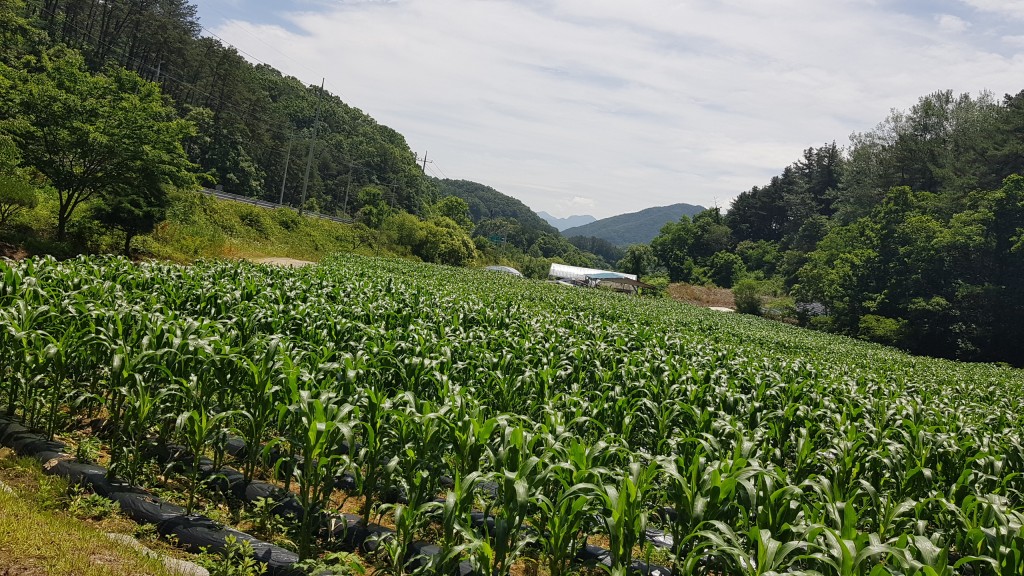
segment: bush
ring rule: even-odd
[[[763,291],[760,282],[750,279],[745,279],[737,283],[733,289],[733,295],[737,311],[746,314],[760,315],[763,302]]]
[[[708,275],[712,282],[720,287],[727,288],[731,288],[745,272],[743,260],[735,254],[725,251],[721,251],[713,254],[708,263]]]
[[[271,234],[273,224],[268,216],[268,210],[264,208],[252,206],[242,206],[238,213],[238,218],[241,223],[259,234],[262,238],[269,238]]]
[[[117,503],[102,496],[95,494],[83,494],[79,493],[73,497],[69,506],[69,512],[74,516],[80,519],[92,519],[97,520],[105,518],[115,513],[119,508]]]
[[[287,208],[277,208],[271,212],[274,219],[281,228],[287,231],[294,231],[301,225],[302,219],[295,210]]]
[[[664,296],[670,281],[669,277],[665,274],[655,274],[648,276],[643,276],[640,280],[654,287],[653,290],[649,289],[642,291],[641,294],[645,296]]]
[[[251,544],[247,541],[237,541],[234,536],[228,536],[225,541],[226,545],[220,554],[203,553],[197,560],[199,564],[208,570],[211,576],[258,576],[266,572],[266,565],[259,562],[253,557],[253,550]]]
[[[878,315],[868,314],[861,318],[858,325],[858,337],[862,339],[868,340],[888,345],[896,345],[902,342],[906,334],[906,320],[890,318]]]

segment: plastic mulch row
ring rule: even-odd
[[[0,416],[0,442],[12,447],[20,455],[33,456],[45,463],[46,472],[67,478],[70,482],[88,487],[98,494],[117,502],[124,514],[136,522],[154,524],[161,535],[174,538],[188,551],[198,551],[203,548],[216,553],[223,549],[227,536],[251,543],[256,559],[267,564],[270,576],[302,574],[291,566],[299,559],[294,553],[257,539],[248,534],[223,527],[204,516],[187,516],[183,508],[163,501],[144,490],[110,479],[104,467],[80,462],[61,452],[65,447],[61,442],[49,442],[15,422]],[[261,498],[277,500],[272,513],[291,519],[300,518],[304,511],[294,496],[269,483],[256,481],[245,484],[243,473],[228,467],[214,469],[212,460],[200,459],[200,472],[213,489],[251,503]],[[360,517],[346,515],[335,519],[336,526],[331,532],[342,548],[352,551],[374,552],[382,542],[393,535],[393,531],[375,524],[362,526]],[[162,465],[190,463],[192,457],[184,447],[175,445],[161,446],[151,445],[147,447]],[[413,569],[441,553],[439,547],[416,541],[408,552],[407,559]],[[583,564],[609,564],[610,558],[608,550],[588,545],[576,557]],[[643,576],[671,576],[671,569],[634,560],[630,572]],[[649,528],[646,536],[656,547],[673,548],[670,534]],[[475,529],[489,532],[494,529],[494,518],[479,512],[472,512],[472,522]],[[236,456],[245,453],[245,442],[233,437],[228,444],[228,453]],[[336,479],[336,487],[349,490],[355,486],[354,477],[345,475]],[[498,489],[495,483],[481,483],[478,489],[493,496]],[[471,563],[462,562],[459,567],[460,576],[474,576]],[[400,502],[406,499],[401,492],[393,492],[387,500]]]
[[[43,437],[32,433],[19,424],[6,417],[0,417],[0,443],[12,448],[19,455],[33,457],[43,462],[45,473],[66,478],[70,483],[87,487],[97,494],[117,502],[125,515],[137,522],[154,524],[162,536],[175,538],[179,544],[188,551],[197,552],[204,548],[212,552],[220,552],[226,545],[226,537],[233,536],[239,541],[247,541],[252,546],[255,558],[267,565],[267,574],[271,576],[299,576],[304,573],[293,566],[299,560],[297,555],[285,549],[260,540],[248,534],[223,527],[206,517],[186,515],[184,508],[165,502],[143,489],[129,485],[108,477],[108,472],[104,467],[82,462],[63,452],[66,446],[59,442],[48,441]],[[229,486],[237,471],[223,470],[214,475],[226,478]]]

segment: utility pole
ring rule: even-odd
[[[422,170],[425,175],[426,167],[427,163],[432,163],[432,161],[428,162],[427,158],[428,154],[428,151],[425,151],[424,157],[422,163]]]
[[[313,158],[316,146],[319,121],[321,110],[321,106],[323,95],[325,78],[322,81],[318,98],[312,137],[311,144],[306,166],[301,198],[299,209],[299,214],[302,215],[304,211],[304,207],[307,196],[308,182],[312,165]]]
[[[389,189],[389,197],[392,209],[395,209],[396,203],[396,195],[395,189],[398,185],[395,180],[393,176],[391,182],[385,186]]]
[[[347,180],[343,205],[343,213],[347,215],[348,214],[347,209],[347,202],[349,197],[349,193],[351,185],[351,181],[352,177],[351,168],[350,169]]]
[[[290,162],[290,155],[293,143],[293,137],[290,136],[287,149],[281,188],[279,201],[279,205],[283,205],[283,200]]]

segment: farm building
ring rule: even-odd
[[[549,278],[560,281],[569,282],[578,286],[595,287],[600,286],[623,292],[636,293],[639,288],[651,288],[653,287],[638,280],[636,275],[597,269],[586,268],[552,263],[549,272]]]

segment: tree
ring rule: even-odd
[[[448,218],[438,217],[429,220],[423,223],[423,231],[422,242],[417,251],[417,255],[424,259],[425,261],[456,266],[464,266],[473,260],[476,256],[476,250],[474,244],[466,232],[456,223]]]
[[[454,196],[446,196],[432,205],[430,209],[431,214],[436,217],[444,217],[453,221],[466,231],[469,232],[473,230],[474,226],[473,222],[470,216],[469,206],[467,202],[461,198]]]
[[[362,206],[356,214],[356,220],[365,224],[371,228],[379,229],[384,223],[389,218],[395,214],[395,210],[384,201],[384,191],[378,186],[367,186],[360,190],[358,198],[360,206]]]
[[[31,183],[24,170],[19,167],[17,150],[10,138],[0,135],[0,228],[9,222],[11,218],[21,211],[36,207],[38,196],[35,188]]]
[[[607,263],[613,264],[621,260],[625,254],[624,250],[605,239],[592,236],[572,236],[567,239],[570,243],[582,251],[591,253],[601,258]]]
[[[33,70],[17,70],[0,64],[0,119],[0,129],[10,134],[20,149],[25,163],[45,176],[58,194],[57,240],[64,241],[69,221],[78,207],[98,196],[113,197],[141,187],[159,184],[191,185],[195,181],[181,143],[192,130],[191,124],[176,117],[176,111],[165,103],[158,87],[123,69],[111,68],[106,73],[93,75],[86,70],[81,55],[65,48],[55,48],[43,54]]]
[[[126,190],[121,193],[106,195],[93,211],[93,216],[108,227],[120,229],[125,235],[123,253],[126,257],[130,256],[131,240],[138,235],[151,232],[159,222],[165,218],[170,199],[160,183],[143,185]]]
[[[717,253],[728,249],[732,243],[731,230],[726,224],[723,216],[718,208],[712,208],[696,214],[692,221],[694,229],[693,241],[690,247],[690,255],[696,260],[705,260]]]
[[[28,181],[16,174],[0,174],[0,228],[6,225],[15,215],[24,210],[33,208],[37,205],[38,197],[36,190]]]
[[[657,259],[652,249],[649,245],[641,244],[635,244],[628,247],[623,257],[619,261],[617,265],[619,269],[625,272],[639,276],[647,275],[653,267],[657,264]]]
[[[23,52],[26,47],[43,39],[44,35],[38,30],[33,27],[25,16],[25,8],[23,0],[0,0],[0,62],[11,63]]]
[[[708,276],[715,285],[725,288],[731,288],[741,277],[745,272],[743,261],[740,256],[730,252],[725,251],[721,251],[714,254],[707,262]]]
[[[656,238],[652,240],[651,245],[652,250],[660,263],[668,270],[670,279],[675,282],[686,281],[690,280],[693,272],[694,262],[689,252],[697,231],[689,217],[684,215],[678,222],[670,222],[665,224]]]

